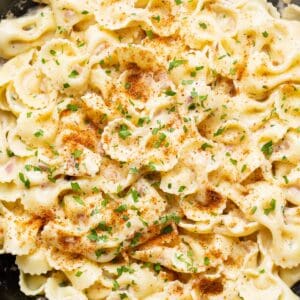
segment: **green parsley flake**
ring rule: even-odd
[[[75,275],[76,277],[80,277],[83,273],[82,271],[77,271]]]
[[[85,206],[85,205],[83,201],[80,197],[76,195],[77,196],[73,196],[73,199],[79,204],[83,206]]]
[[[272,155],[273,151],[273,144],[272,140],[270,140],[261,147],[261,151],[264,153],[267,158],[268,158]]]
[[[125,204],[121,204],[123,205],[118,206],[114,211],[118,213],[121,213],[127,210],[127,205]]]
[[[75,104],[68,104],[66,108],[71,111],[76,112],[78,110],[78,106]]]
[[[155,21],[160,22],[160,18],[161,19],[159,15],[155,16],[152,16],[152,19],[157,20]]]
[[[18,173],[20,181],[24,184],[24,185],[28,190],[30,187],[30,183],[29,179],[25,178],[24,174],[20,172],[19,171],[19,175]]]
[[[257,206],[256,206],[252,207],[252,208],[250,212],[251,216],[252,215],[257,211]]]
[[[153,268],[155,272],[159,273],[161,270],[161,265],[158,263],[157,263],[153,265]]]
[[[39,129],[38,131],[34,133],[34,136],[37,137],[41,137],[45,134],[44,133],[42,129]]]
[[[165,91],[165,94],[168,96],[172,96],[176,95],[176,92],[170,89],[169,89]]]
[[[132,188],[130,191],[130,193],[134,202],[138,202],[138,198],[140,197],[139,193],[137,192],[138,191]]]
[[[12,157],[15,156],[14,152],[9,149],[8,147],[6,150],[6,152],[8,157]]]
[[[140,239],[142,235],[142,233],[138,232],[136,233],[135,234],[132,240],[131,241],[130,245],[133,247],[137,245],[138,244]]]
[[[202,29],[207,29],[207,24],[203,22],[200,22],[199,25]]]
[[[169,63],[169,66],[168,71],[170,71],[179,66],[187,62],[185,61],[187,60],[176,60],[176,59],[172,61]]]
[[[180,193],[184,191],[186,188],[186,186],[180,186],[178,190],[179,193],[180,191]]]
[[[120,127],[119,133],[119,137],[123,139],[124,140],[128,137],[132,135],[130,131],[128,130],[128,126],[125,124],[121,124]]]
[[[267,215],[268,215],[275,210],[276,206],[276,200],[274,199],[273,198],[270,202],[268,207],[264,209],[264,214]]]
[[[154,147],[157,148],[159,148],[165,140],[167,136],[166,134],[161,132],[160,134],[159,132],[159,135],[158,140],[154,143]]]
[[[160,233],[163,234],[168,234],[172,232],[173,230],[172,225],[169,225],[163,228],[162,229]]]
[[[206,150],[208,148],[213,148],[213,146],[207,143],[205,143],[201,145],[201,149],[204,150]]]
[[[71,182],[71,187],[73,191],[77,192],[81,190],[81,189],[78,183],[76,182]]]
[[[153,39],[153,31],[151,30],[147,30],[145,31],[147,36],[149,39]]]
[[[221,128],[221,127],[212,135],[215,137],[220,135],[224,132],[225,128],[226,127]]]
[[[78,159],[81,155],[83,152],[82,150],[76,149],[72,154],[72,156],[76,159]]]
[[[204,257],[204,264],[205,266],[209,266],[210,264],[210,259],[208,257]]]
[[[68,77],[71,78],[76,78],[79,74],[77,70],[72,70]]]
[[[289,182],[288,178],[285,174],[283,177],[283,178],[285,182],[285,184],[288,184]]]
[[[112,232],[112,228],[111,226],[107,226],[105,222],[103,221],[99,222],[99,223],[97,227],[99,230],[106,231],[110,233]]]
[[[129,90],[131,87],[131,83],[130,82],[126,82],[124,86],[125,88],[125,89]]]

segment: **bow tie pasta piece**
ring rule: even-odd
[[[19,283],[22,292],[30,296],[44,295],[50,300],[123,300],[173,300],[256,300],[295,299],[290,286],[300,280],[298,269],[300,263],[299,206],[300,185],[299,152],[299,23],[289,8],[285,11],[289,19],[283,19],[275,8],[265,0],[217,0],[213,1],[193,0],[36,0],[41,6],[24,16],[0,21],[0,56],[7,60],[0,68],[0,253],[13,253],[20,271]]]
[[[66,94],[70,95],[78,93],[87,88],[87,82],[89,74],[89,68],[87,56],[81,53],[78,47],[73,43],[65,39],[56,39],[48,42],[43,46],[39,54],[38,60],[42,73],[50,80],[51,86],[54,90],[60,91]]]
[[[38,249],[34,252],[30,254],[26,255],[17,256],[16,260],[16,264],[17,264],[19,269],[23,272],[27,274],[34,275],[38,275],[47,273],[48,271],[52,269],[49,264],[46,257],[46,249],[42,248]]]
[[[69,284],[65,275],[59,272],[57,272],[52,275],[47,281],[45,285],[45,295],[49,300],[64,299],[66,299],[87,300],[88,299],[83,293],[71,286]]]
[[[53,36],[55,29],[55,24],[52,11],[48,6],[40,10],[36,10],[33,15],[27,15],[17,19],[11,19],[3,20],[0,25],[0,45],[1,43],[0,52],[0,56],[6,58],[10,58],[22,53],[32,48],[32,47],[41,46],[45,41]]]
[[[67,33],[73,29],[73,28],[80,29],[87,23],[91,20],[93,16],[92,1],[88,0],[81,2],[76,1],[72,0],[63,1],[57,0],[53,0],[55,1],[51,1],[51,8],[54,14],[56,25],[57,23],[57,30],[59,34],[63,34]]]
[[[21,271],[20,270],[19,280],[20,290],[25,294],[31,296],[35,296],[45,292],[44,291],[45,285],[48,279],[46,276],[42,275],[35,275],[27,274]]]

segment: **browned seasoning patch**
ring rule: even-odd
[[[204,210],[213,210],[219,207],[225,200],[220,194],[212,190],[208,189],[207,189],[205,193],[205,201],[204,203],[196,202],[196,205],[199,209]]]
[[[206,295],[208,294],[215,295],[219,294],[223,292],[223,283],[221,278],[213,279],[213,280],[206,278],[202,278],[199,280],[197,285],[201,293]]]
[[[97,136],[94,130],[89,128],[83,130],[78,128],[77,129],[77,130],[65,136],[64,135],[63,142],[65,143],[70,142],[76,144],[80,144],[90,149],[91,149],[95,150],[97,146],[98,140],[97,141]]]
[[[147,85],[147,79],[150,75],[151,74],[144,73],[140,71],[141,72],[130,74],[127,78],[127,82],[128,86],[126,89],[126,93],[131,97],[135,99],[138,99],[144,102],[146,102],[148,99],[150,95],[150,87],[148,83]]]
[[[150,249],[155,246],[161,246],[170,247],[174,247],[180,243],[180,238],[177,231],[173,230],[172,232],[165,234],[159,236],[149,240],[146,244],[142,245],[137,249],[140,250],[145,250]],[[161,228],[156,226],[157,233],[158,231],[159,233],[160,229]]]

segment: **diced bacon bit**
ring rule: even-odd
[[[71,18],[75,16],[75,12],[70,10],[65,10],[64,15],[67,19],[70,18]]]
[[[7,174],[11,174],[12,170],[13,171],[15,163],[14,165],[14,162],[10,162],[5,168],[5,170]]]

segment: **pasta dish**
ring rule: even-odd
[[[0,252],[14,254],[20,273],[19,284],[22,292],[29,296],[43,295],[50,300],[116,300],[120,299],[173,300],[272,300],[299,299],[289,288],[300,279],[300,13],[298,7],[290,5],[280,14],[271,4],[264,0],[42,0],[38,8],[19,18],[8,18],[0,22],[0,55],[4,60],[0,73]]]

